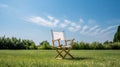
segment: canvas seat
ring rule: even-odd
[[[74,58],[70,53],[71,47],[72,49],[74,39],[66,40],[64,36],[64,32],[57,32],[51,31],[52,33],[52,42],[53,46],[52,44],[53,49],[55,49],[57,53],[57,56],[56,54],[55,58],[59,58],[59,56],[62,60],[63,59],[68,55],[72,58]],[[61,44],[61,42],[62,41],[65,43]],[[70,44],[68,46],[68,41]],[[57,43],[57,45],[54,44]],[[64,54],[61,53],[65,52],[64,53]]]

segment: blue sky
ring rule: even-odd
[[[29,39],[35,41],[36,43],[37,44],[42,41],[47,40],[50,42],[51,42],[51,31],[49,30],[53,29],[55,31],[65,31],[65,34],[67,39],[71,38],[75,38],[77,42],[78,41],[92,42],[94,41],[103,42],[107,40],[112,41],[115,32],[116,32],[118,24],[119,26],[120,24],[120,0],[0,0],[0,36],[12,37],[13,36],[19,38],[25,39]]]

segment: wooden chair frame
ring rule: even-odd
[[[64,46],[60,42],[61,39],[56,39],[56,40],[53,39],[52,42],[53,45],[52,46],[53,46],[53,49],[55,49],[57,53],[57,55],[55,56],[56,59],[60,56],[61,58],[60,59],[64,59],[68,55],[72,58],[75,58],[70,54],[70,51],[73,45],[73,41],[74,41],[74,39],[71,39],[71,40],[64,40],[65,45]],[[68,42],[72,43],[70,45],[71,47],[66,47]],[[57,42],[58,43],[58,47],[55,46],[55,42]],[[62,55],[62,52],[65,52],[65,54],[64,55]],[[53,31],[52,31],[52,38],[53,38]],[[62,49],[60,50],[60,49]],[[58,47],[59,47],[59,48]]]

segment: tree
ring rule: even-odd
[[[79,49],[89,49],[89,44],[84,42],[80,42],[79,45]]]
[[[79,49],[79,45],[78,42],[73,42],[73,46],[72,49],[74,49],[78,50]]]
[[[114,36],[113,42],[120,42],[120,26],[119,24],[117,31]]]
[[[4,37],[0,37],[0,49],[36,49],[36,45],[35,44],[32,40],[24,40],[26,39],[22,40],[19,38],[19,39],[15,37],[10,38],[8,37],[2,36]]]
[[[39,46],[38,49],[52,49],[52,48],[48,41],[42,41]]]

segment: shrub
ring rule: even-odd
[[[103,44],[104,49],[111,49],[111,48],[110,44]]]
[[[78,50],[79,48],[79,46],[77,42],[73,42],[73,49],[74,49]]]
[[[0,37],[0,49],[35,49],[36,45],[35,44],[32,40],[24,40],[26,39],[21,40],[20,38],[18,39],[15,37],[10,38],[8,37],[2,36],[4,37]]]
[[[79,45],[79,49],[89,49],[89,44],[84,42],[80,42]]]
[[[52,49],[52,45],[51,47],[49,43],[50,42],[44,41],[43,42],[42,41],[38,47],[38,49]]]
[[[101,43],[97,42],[92,42],[90,45],[90,49],[104,49],[104,47]]]
[[[111,49],[120,49],[120,42],[116,42],[111,45]]]

